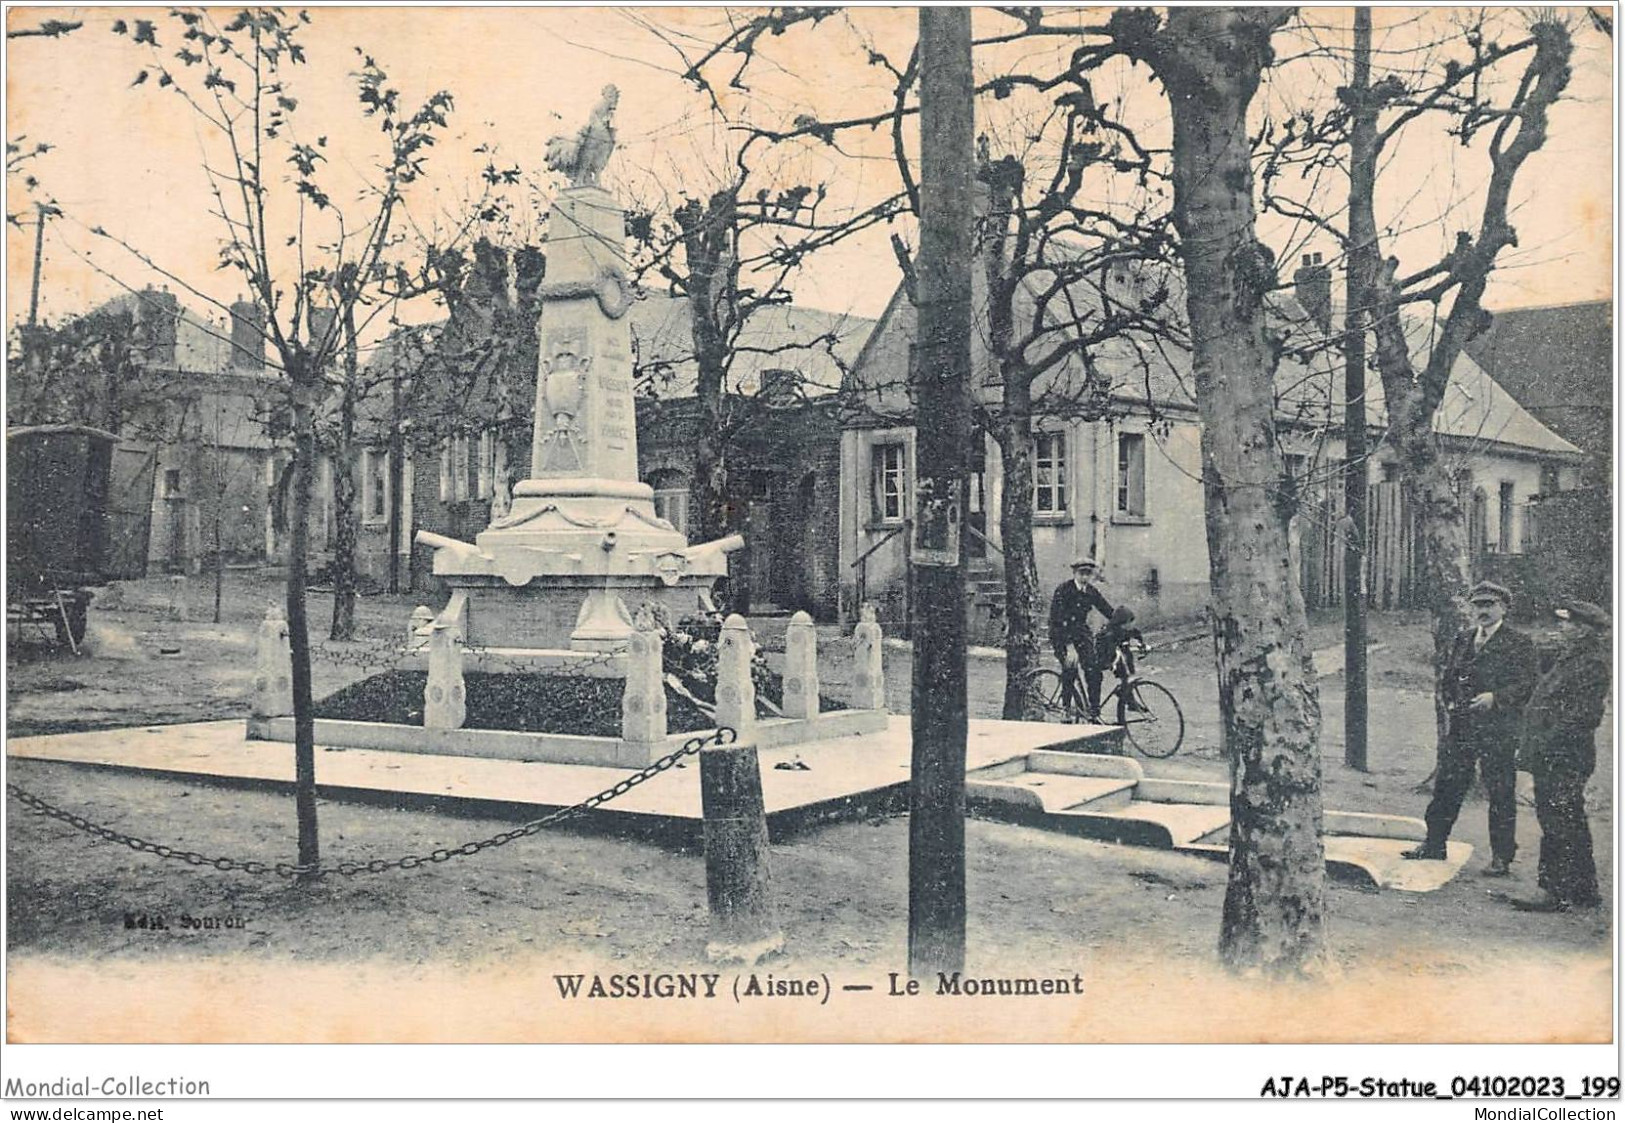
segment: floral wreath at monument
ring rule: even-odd
[[[649,620],[662,637],[662,655],[665,673],[686,691],[701,701],[714,705],[718,674],[718,638],[724,619],[723,612],[702,612],[674,621],[668,607],[654,602],[646,602],[638,612],[647,611]],[[763,650],[756,645],[751,658],[751,675],[758,699],[772,705],[771,698],[781,698],[783,681],[770,669]]]

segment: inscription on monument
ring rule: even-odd
[[[597,381],[602,394],[599,399],[601,406],[601,414],[597,428],[598,435],[611,449],[624,450],[633,438],[627,407],[631,393],[631,378],[600,374]]]

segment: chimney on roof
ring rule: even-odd
[[[794,370],[778,368],[763,369],[761,374],[760,395],[765,403],[772,406],[787,406],[795,403],[799,384],[798,372]]]
[[[1322,262],[1322,253],[1303,254],[1302,264],[1294,273],[1295,296],[1298,302],[1325,334],[1331,331],[1332,312],[1331,295],[1331,269]]]
[[[173,368],[176,362],[177,326],[179,315],[179,305],[177,297],[166,289],[160,291],[148,285],[139,295],[136,312],[137,328],[141,342],[141,356],[148,365],[163,368]]]
[[[263,369],[265,362],[265,344],[263,315],[257,303],[246,300],[239,300],[230,305],[232,354],[232,366],[247,369]]]
[[[1107,297],[1131,310],[1138,310],[1142,305],[1144,293],[1144,278],[1138,264],[1132,260],[1114,259],[1106,266],[1104,291]]]
[[[318,347],[327,336],[337,318],[337,308],[312,304],[308,309],[309,341],[312,348]],[[337,351],[339,344],[335,338],[333,350]]]

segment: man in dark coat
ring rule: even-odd
[[[1444,859],[1446,844],[1477,766],[1489,798],[1489,829],[1492,858],[1484,872],[1490,876],[1506,876],[1516,851],[1516,760],[1523,710],[1531,694],[1538,671],[1538,655],[1531,639],[1503,622],[1512,598],[1504,587],[1487,581],[1474,586],[1469,597],[1474,626],[1457,635],[1447,664],[1444,689],[1450,728],[1439,749],[1433,797],[1426,810],[1427,838],[1422,845],[1403,854],[1408,859]]]
[[[1595,731],[1601,721],[1613,671],[1605,639],[1609,621],[1603,609],[1585,602],[1573,602],[1556,610],[1563,643],[1551,668],[1539,678],[1525,712],[1525,728],[1518,764],[1533,775],[1537,815],[1542,831],[1537,882],[1545,892],[1541,898],[1511,901],[1514,907],[1524,911],[1555,912],[1594,907],[1600,903],[1592,844],[1584,798],[1586,784],[1596,765]]]
[[[1091,610],[1096,611],[1108,619],[1114,611],[1094,584],[1101,569],[1091,557],[1080,557],[1072,565],[1073,578],[1057,587],[1051,601],[1049,617],[1049,636],[1051,645],[1062,667],[1062,704],[1069,707],[1078,705],[1077,679],[1081,670],[1087,689],[1088,712],[1092,715],[1098,711],[1103,670],[1096,658],[1094,635],[1089,620]]]

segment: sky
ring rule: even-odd
[[[456,95],[451,127],[430,156],[429,174],[413,196],[411,214],[422,229],[452,221],[485,159],[474,146],[495,143],[499,162],[521,165],[528,189],[516,201],[521,224],[532,221],[549,182],[541,167],[546,140],[583,124],[604,83],[620,86],[619,147],[605,180],[630,201],[707,183],[706,164],[731,141],[700,94],[681,81],[674,43],[691,51],[738,14],[727,9],[461,8],[448,6],[407,9],[311,8],[312,24],[302,32],[309,59],[294,81],[301,134],[326,136],[339,199],[357,189],[377,150],[376,132],[354,109],[353,78],[359,45],[381,64],[411,103],[443,87]],[[42,317],[71,316],[148,280],[180,289],[183,301],[204,310],[187,285],[226,303],[242,293],[241,281],[214,268],[221,230],[200,164],[209,138],[171,92],[130,82],[151,61],[110,25],[154,14],[137,8],[11,8],[10,28],[34,26],[43,18],[84,21],[84,28],[62,39],[24,38],[7,41],[7,136],[55,146],[28,168],[66,213],[49,225],[42,267]],[[1557,113],[1549,146],[1532,160],[1520,183],[1514,219],[1522,237],[1486,297],[1491,308],[1609,297],[1612,283],[1612,62],[1609,44],[1593,33],[1583,39],[1570,98]],[[871,43],[901,61],[913,39],[914,13],[904,10],[867,9],[769,42],[748,97],[731,98],[725,108],[738,118],[789,120],[797,111],[868,112],[885,96],[884,75],[863,61],[861,46]],[[1424,217],[1451,209],[1455,196],[1482,180],[1481,158],[1419,133],[1384,174],[1388,205],[1408,231],[1397,252],[1420,255],[1451,232]],[[793,287],[799,302],[840,313],[877,316],[897,284],[899,271],[883,230],[816,257]],[[844,142],[840,151],[813,145],[782,158],[786,177],[830,179],[832,206],[874,200],[896,186],[885,132]],[[8,324],[26,317],[33,230],[7,229]],[[1118,77],[1116,89],[1157,116],[1156,90],[1141,71]],[[92,231],[98,227],[124,240],[174,275],[168,282]],[[1289,252],[1318,248],[1278,225],[1264,224],[1264,239]],[[1310,9],[1323,27],[1346,25],[1346,9]],[[8,213],[28,205],[14,174],[8,177]],[[1416,13],[1389,8],[1377,18],[1400,21]],[[1003,62],[980,59],[983,76]]]

